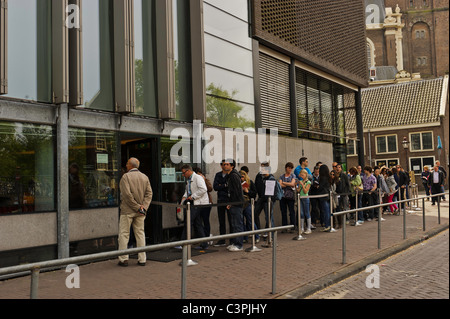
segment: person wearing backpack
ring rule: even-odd
[[[297,181],[296,176],[292,172],[294,168],[294,164],[290,162],[285,165],[285,173],[279,177],[279,182],[281,187],[283,191],[283,195],[280,201],[280,206],[282,217],[282,226],[292,225],[297,226],[296,220],[295,207],[295,193]],[[289,209],[289,218],[290,224],[288,224],[287,209]]]
[[[255,205],[255,222],[258,228],[261,229],[259,216],[262,210],[264,209],[266,221],[265,229],[269,227],[268,214],[269,213],[268,206],[268,198],[271,197],[273,200],[273,196],[267,196],[266,195],[266,181],[271,179],[276,181],[272,174],[270,174],[270,168],[268,162],[262,162],[261,165],[260,171],[255,178],[255,183],[258,195],[258,199]],[[274,226],[274,222],[273,211],[274,203],[273,201],[270,209],[271,221],[272,226]],[[268,235],[264,235],[265,238]]]

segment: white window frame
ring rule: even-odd
[[[415,135],[420,134],[420,141],[421,145],[420,149],[414,150],[412,148],[412,142],[410,145],[410,152],[430,152],[434,151],[435,147],[434,136],[434,132],[432,131],[421,131],[417,132],[410,132],[409,135],[409,141],[412,141],[412,135]],[[423,134],[426,133],[431,133],[432,137],[432,148],[430,149],[423,149]]]
[[[375,147],[376,153],[377,155],[382,154],[395,154],[399,153],[399,149],[398,136],[397,134],[389,134],[385,135],[379,135],[375,136]],[[381,138],[384,137],[386,142],[386,152],[379,152],[378,148],[378,144],[377,142],[378,138]],[[388,136],[389,137],[391,136],[395,136],[396,144],[396,150],[394,151],[389,152]]]
[[[354,154],[347,154],[347,157],[354,157],[358,156],[358,140],[357,142],[356,137],[353,138],[355,139],[348,139],[346,144],[353,143],[354,147]],[[364,150],[366,150],[366,139],[364,136],[363,142],[364,146]],[[348,148],[347,146],[347,150],[348,152]]]
[[[421,175],[424,166],[423,161],[424,158],[433,158],[433,164],[434,164],[436,160],[436,156],[435,155],[432,155],[428,156],[424,156],[410,157],[408,158],[409,162],[409,166],[411,171],[415,171],[413,170],[412,161],[413,160],[421,159],[421,172],[419,173],[415,173],[415,175]],[[430,172],[432,169],[432,167],[430,167]]]

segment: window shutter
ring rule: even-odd
[[[260,52],[260,74],[261,96],[261,118],[262,128],[269,129],[277,128],[279,132],[291,134],[290,106],[289,75],[289,64],[281,61]]]

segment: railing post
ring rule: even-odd
[[[255,231],[255,222],[254,218],[255,202],[254,198],[252,198],[251,201],[251,215],[252,231]],[[255,234],[253,234],[252,237],[252,247],[246,250],[248,252],[258,252],[262,250],[256,246]]]
[[[183,245],[183,249],[182,254],[183,254],[182,259],[182,273],[181,278],[182,276],[181,291],[181,299],[186,299],[186,286],[187,274],[188,254],[188,245]]]
[[[273,248],[272,259],[272,294],[275,295],[276,293],[276,275],[277,271],[276,267],[277,253],[277,231],[276,231],[272,233],[273,235],[273,245],[272,250]]]
[[[403,239],[407,239],[406,230],[406,203],[407,205],[406,201],[403,206]]]
[[[342,235],[342,264],[346,264],[346,228],[347,214],[343,214],[343,218]]]
[[[190,240],[191,240],[191,204],[189,201],[187,204],[187,211],[186,224],[187,230],[186,228],[187,234],[187,239]],[[187,258],[188,259],[187,266],[194,266],[198,264],[198,263],[192,260],[191,257],[191,245],[188,245]]]
[[[441,196],[437,196],[438,202],[438,224],[441,225],[441,211],[440,206]]]
[[[30,299],[38,299],[38,293],[39,279],[40,269],[37,267],[36,267],[32,269],[31,278],[30,297]]]
[[[426,215],[425,202],[425,198],[422,199],[422,203],[423,209],[422,207],[423,213],[423,231],[426,231]]]
[[[301,197],[299,192],[297,195],[297,199],[298,205],[297,203],[298,209],[298,236],[294,237],[293,240],[297,240],[298,241],[307,239],[300,234],[302,233],[301,226]],[[305,218],[306,220],[306,215]]]
[[[380,205],[379,209],[378,224],[378,249],[381,249],[381,229],[382,213],[383,209]],[[378,190],[379,196],[379,205],[383,204],[382,203],[382,193],[381,186]]]

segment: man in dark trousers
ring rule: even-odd
[[[213,184],[213,188],[217,193],[217,200],[218,204],[223,204],[228,202],[228,187],[226,179],[227,173],[224,169],[223,164],[226,160],[222,160],[221,166],[222,170],[216,174],[214,180]],[[219,227],[220,235],[226,235],[226,219],[228,218],[229,224],[231,228],[231,220],[227,210],[226,206],[217,206],[218,213]],[[226,246],[225,240],[220,240],[214,245],[215,247]]]
[[[243,191],[241,181],[241,177],[235,168],[236,164],[234,160],[226,160],[222,165],[224,170],[227,174],[226,179],[228,187],[228,202],[231,204],[226,207],[228,209],[231,220],[231,233],[240,233],[244,231],[243,218],[243,204],[245,200],[243,195]],[[227,249],[232,252],[237,252],[243,250],[243,236],[231,240],[232,243]]]
[[[439,166],[435,165],[433,169],[435,169],[431,173],[428,180],[428,183],[431,188],[431,194],[433,195],[442,193],[441,189],[444,184],[444,182],[445,178],[443,172],[439,170]],[[432,205],[435,205],[437,201],[440,201],[439,197],[443,196],[439,196],[437,197],[433,197],[432,200]]]

